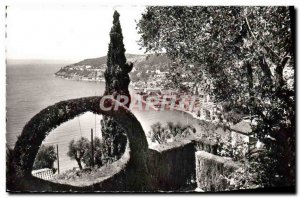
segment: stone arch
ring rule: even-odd
[[[15,171],[12,182],[16,191],[31,191],[37,189],[40,191],[95,191],[132,190],[139,191],[146,190],[148,181],[147,177],[148,173],[146,159],[147,159],[148,145],[145,134],[141,125],[134,115],[125,106],[120,106],[118,110],[114,110],[115,101],[106,98],[106,107],[113,107],[108,111],[103,111],[99,105],[102,97],[86,97],[59,102],[44,109],[37,114],[24,126],[23,130],[16,143],[14,148],[12,166]],[[34,178],[31,174],[33,164],[40,145],[47,135],[55,128],[61,124],[82,114],[89,111],[95,113],[114,117],[124,128],[127,133],[130,157],[124,169],[103,181],[86,186],[73,186],[60,184]]]

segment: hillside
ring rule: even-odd
[[[83,60],[79,62],[62,67],[59,71],[55,73],[56,76],[68,79],[83,80],[104,81],[104,72],[106,68],[106,63],[107,57],[103,55],[103,57],[87,59]],[[126,54],[127,62],[131,62],[135,65],[130,75],[133,82],[140,80],[147,80],[150,74],[155,72],[157,69],[161,72],[166,71],[168,67],[172,62],[165,54],[157,55],[152,54],[148,55],[144,55]]]

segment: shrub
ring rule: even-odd
[[[196,129],[191,125],[184,125],[178,122],[179,123],[175,124],[172,122],[168,122],[164,128],[160,122],[157,122],[151,126],[150,137],[152,142],[156,142],[160,144],[166,143],[166,142],[174,140],[178,138],[188,137],[194,133],[196,133]]]
[[[55,151],[55,147],[53,146],[48,146],[42,145],[39,150],[34,162],[33,167],[33,169],[37,169],[48,168],[53,169],[54,165],[54,161],[57,159],[57,155]]]

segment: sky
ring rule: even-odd
[[[144,50],[139,50],[140,47],[137,43],[139,36],[136,29],[136,23],[140,18],[145,9],[145,6],[108,6],[94,5],[90,6],[84,5],[16,5],[11,5],[7,7],[6,30],[7,35],[6,44],[6,59],[19,59],[76,60],[78,61],[84,59],[106,56],[109,42],[109,33],[112,26],[113,16],[114,9],[120,13],[120,19],[124,40],[124,44],[126,49],[126,53],[139,54],[143,54]]]

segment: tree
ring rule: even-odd
[[[94,140],[94,156],[93,156],[95,164],[98,168],[102,166],[103,165],[102,160],[102,152],[103,147],[101,141],[98,137],[95,137]],[[82,158],[82,161],[86,166],[91,167],[92,165],[92,157],[91,146],[89,146],[87,151],[84,154]],[[91,145],[91,143],[89,140],[89,144]]]
[[[55,147],[53,146],[48,146],[42,145],[39,150],[36,157],[34,162],[33,169],[37,169],[48,168],[52,169],[54,166],[54,162],[57,158],[57,155],[55,151]]]
[[[80,138],[80,139],[76,141],[73,139],[69,144],[69,150],[67,154],[71,159],[75,159],[81,171],[83,167],[81,163],[83,158],[89,150],[90,148],[90,143],[88,139],[83,137]]]
[[[128,73],[132,70],[134,64],[130,63],[130,64],[126,63],[125,50],[123,42],[123,38],[122,31],[119,19],[119,13],[115,10],[113,17],[113,26],[110,32],[110,41],[108,49],[107,60],[107,68],[104,75],[105,77],[106,85],[104,95],[113,95],[116,99],[118,95],[122,95],[126,96],[130,98],[130,94],[128,88],[130,80]],[[130,101],[125,106],[129,107]]]
[[[248,114],[251,118],[255,117],[257,124],[252,126],[253,134],[265,144],[268,152],[267,157],[270,161],[264,164],[265,172],[274,173],[266,178],[265,185],[295,185],[295,98],[293,78],[290,84],[283,73],[284,69],[294,71],[294,41],[292,36],[293,28],[294,8],[289,7],[157,7],[148,7],[137,25],[141,36],[140,45],[150,52],[160,52],[165,51],[170,58],[185,66],[179,67],[175,64],[169,69],[171,74],[169,77],[175,87],[179,87],[186,80],[181,78],[181,73],[185,72],[187,76],[198,84],[204,84],[203,88],[211,97],[214,102],[221,104],[225,103],[235,109],[240,109],[243,113]],[[188,67],[188,63],[196,64],[193,68]]]
[[[106,116],[103,116],[103,119],[101,120],[103,143],[103,151],[102,153],[103,163],[109,163],[120,158],[125,151],[127,140],[127,138],[126,133],[124,129],[114,118]]]
[[[112,95],[116,100],[119,95],[125,96],[129,99],[125,106],[129,107],[130,103],[130,94],[128,88],[130,81],[128,73],[132,70],[134,64],[130,63],[131,64],[126,63],[125,50],[123,42],[123,38],[122,31],[119,19],[119,13],[115,10],[113,17],[113,25],[110,32],[110,41],[108,49],[107,60],[107,67],[105,73],[104,73],[106,85],[104,95]],[[116,120],[109,116],[103,116],[103,119],[101,120],[103,143],[103,157],[107,161],[111,161],[120,158],[125,150],[127,137],[125,131],[119,124]]]

